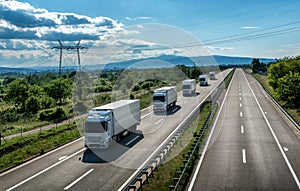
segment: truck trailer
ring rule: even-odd
[[[183,96],[190,96],[195,94],[196,90],[196,80],[194,79],[188,79],[183,81],[182,82],[182,92]]]
[[[131,132],[134,132],[141,119],[140,104],[140,100],[122,100],[114,102],[102,106],[93,108],[89,111],[89,115],[86,120],[85,125],[85,147],[90,148],[109,148],[110,145],[113,139],[119,142],[125,136]]]
[[[168,109],[175,106],[177,101],[177,91],[175,86],[170,86],[172,87],[164,87],[154,90],[153,99],[153,110],[154,112],[158,112],[162,111],[164,112],[168,111]]]

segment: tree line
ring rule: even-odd
[[[271,87],[276,96],[279,100],[284,101],[286,106],[290,108],[299,109],[300,105],[300,56],[296,56],[298,57],[294,57],[290,58],[288,57],[280,59],[275,63],[270,64],[269,68],[268,69],[268,83]]]

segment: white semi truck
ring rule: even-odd
[[[209,71],[210,80],[216,80],[215,73],[214,71],[210,72]]]
[[[208,76],[206,75],[200,75],[199,78],[199,85],[202,86],[208,86]]]
[[[194,79],[188,79],[183,81],[182,82],[182,92],[183,96],[190,96],[195,94],[196,90],[196,80]]]
[[[85,123],[85,147],[90,148],[108,148],[113,138],[118,142],[125,136],[131,132],[134,132],[141,119],[140,104],[140,100],[121,100],[98,107],[93,108],[89,111],[89,115]]]
[[[154,112],[158,112],[162,111],[165,112],[170,108],[176,105],[177,99],[177,91],[175,86],[170,86],[172,87],[164,87],[154,90],[153,99],[153,110]]]

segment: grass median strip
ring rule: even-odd
[[[173,178],[176,177],[176,173],[180,170],[180,166],[183,165],[184,156],[188,153],[190,147],[195,140],[195,136],[201,129],[203,125],[211,110],[211,104],[207,102],[196,118],[186,130],[180,138],[176,143],[172,149],[167,155],[163,162],[163,164],[158,167],[158,171],[154,171],[154,177],[148,179],[149,184],[143,185],[143,191],[158,190],[169,190],[169,185],[173,184]],[[187,173],[185,173],[184,177],[180,186],[178,190],[182,190],[187,183],[189,179],[189,175],[192,171],[195,163],[197,159],[196,157],[192,157],[190,165],[188,167]]]
[[[17,137],[12,139],[7,140],[6,142],[2,142],[0,149],[1,156],[0,157],[0,172],[10,167],[20,164],[28,159],[38,155],[42,154],[47,151],[62,145],[81,136],[80,133],[75,122],[73,123],[46,130],[41,133],[36,133],[21,137]]]

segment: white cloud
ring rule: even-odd
[[[0,1],[0,13],[1,17],[0,22],[0,34],[3,39],[33,39],[54,40],[58,39],[65,40],[72,40],[76,41],[80,39],[97,39],[108,32],[115,32],[123,30],[123,24],[107,17],[96,17],[92,18],[87,16],[70,13],[50,12],[45,9],[39,9],[32,6],[30,4],[16,1]]]
[[[211,50],[217,51],[215,50],[220,51],[234,50],[234,48],[232,47],[224,47],[210,46],[204,46],[207,48]]]
[[[141,17],[137,17],[137,19],[144,20],[151,20],[153,18],[145,16],[139,16]]]
[[[244,26],[239,28],[244,29],[256,29],[260,27],[252,26]]]
[[[126,19],[131,21],[132,20],[136,20],[130,17],[126,17]]]

